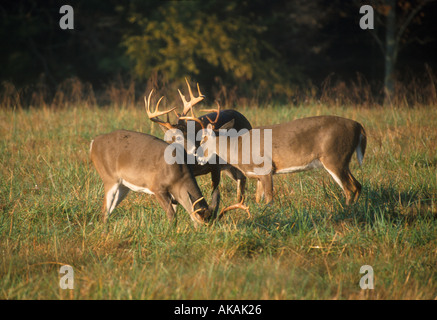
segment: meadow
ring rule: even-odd
[[[89,145],[94,136],[122,128],[163,136],[161,130],[147,119],[143,104],[97,106],[93,104],[72,103],[63,108],[37,107],[0,109],[0,299],[437,299],[437,114],[435,105],[408,107],[370,107],[325,103],[316,101],[295,106],[274,104],[243,106],[237,108],[255,125],[280,122],[313,115],[332,114],[350,118],[362,123],[367,132],[367,150],[361,168],[353,155],[350,169],[364,188],[357,204],[347,207],[341,190],[325,170],[274,176],[275,202],[270,206],[255,203],[255,181],[249,179],[246,200],[252,215],[250,219],[244,211],[230,211],[224,218],[210,226],[195,228],[186,211],[179,206],[176,226],[169,223],[164,212],[152,196],[131,192],[104,225],[100,219],[103,191],[101,180],[89,160]],[[224,175],[221,187],[221,206],[231,205],[236,199],[236,184]],[[374,290],[360,289],[360,267],[368,264],[374,269]],[[74,268],[74,289],[60,289],[60,267],[67,264]],[[197,180],[209,203],[210,176],[201,176]]]

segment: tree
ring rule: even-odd
[[[411,36],[407,31],[412,24],[419,24],[425,14],[422,10],[424,6],[436,0],[420,0],[416,1],[398,0],[377,0],[372,5],[377,13],[375,17],[376,25],[376,32],[369,31],[380,48],[384,58],[384,104],[390,104],[393,96],[396,64],[399,53],[407,44],[420,40],[416,37]]]
[[[124,38],[126,53],[133,62],[135,74],[144,80],[156,73],[163,74],[170,79],[180,81],[188,75],[211,85],[211,78],[219,79],[219,83],[225,83],[228,88],[237,87],[247,95],[255,88],[256,94],[291,96],[293,92],[293,86],[303,82],[302,72],[292,54],[304,49],[302,45],[291,45],[304,39],[304,32],[319,27],[314,19],[307,19],[312,11],[308,5],[296,6],[287,5],[288,1],[277,1],[268,5],[263,1],[217,3],[216,1],[204,1],[200,2],[167,2],[156,8],[153,12],[139,13],[141,11],[133,11],[129,21],[140,31],[131,33]],[[299,10],[305,9],[305,15],[299,15]],[[307,58],[310,54],[307,52],[299,56]]]

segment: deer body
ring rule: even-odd
[[[247,129],[249,130],[253,128],[250,123],[244,115],[237,111],[232,109],[226,109],[221,111],[220,109],[218,119],[217,118],[217,112],[212,112],[199,117],[198,119],[202,122],[205,127],[213,121],[217,120],[214,126],[218,129],[229,123],[228,128],[233,128],[238,131],[242,129]],[[195,129],[203,129],[197,127]]]
[[[205,174],[211,172],[213,180],[213,190],[216,189],[220,181],[220,172],[223,172],[237,182],[237,197],[238,201],[242,200],[245,192],[246,178],[244,174],[235,167],[225,164],[220,164],[217,162],[216,164],[204,165],[203,166],[198,164],[193,165],[192,169],[195,176]],[[215,112],[209,113],[198,118],[202,122],[204,127],[205,127],[213,121],[218,121],[215,125],[216,128],[223,128],[224,125],[228,129],[234,129],[238,131],[245,129],[250,130],[253,128],[247,118],[239,112],[231,109],[223,110]],[[201,128],[196,126],[196,133],[203,128]],[[205,173],[205,167],[208,168]]]
[[[178,90],[184,106],[181,114],[177,114],[178,119],[176,124],[171,124],[168,117],[166,122],[158,118],[161,115],[167,114],[175,109],[160,112],[158,109],[159,99],[155,112],[150,111],[150,99],[152,91],[147,100],[145,96],[145,102],[147,114],[150,120],[159,124],[164,131],[176,129],[183,134],[183,138],[185,142],[185,147],[188,153],[194,152],[195,148],[191,149],[187,149],[187,143],[189,139],[188,130],[188,121],[193,120],[194,124],[194,131],[190,145],[198,147],[198,142],[195,140],[196,134],[209,124],[213,123],[218,128],[225,126],[229,129],[232,128],[238,131],[242,129],[250,130],[252,127],[249,121],[238,111],[229,109],[227,110],[213,109],[215,110],[198,118],[194,117],[193,106],[203,100],[205,96],[200,91],[199,85],[197,85],[198,93],[198,97],[194,97],[190,86],[186,78],[187,85],[191,101],[187,101],[184,95]],[[221,171],[225,172],[226,174],[237,182],[237,197],[240,202],[243,198],[246,182],[246,178],[244,174],[236,168],[225,164],[213,164],[199,165],[197,161],[193,164],[188,164],[193,172],[194,176],[199,176],[211,173],[212,187],[212,194],[211,206],[215,215],[217,212],[220,200],[219,184],[221,179]],[[190,111],[192,116],[186,117]]]
[[[366,135],[363,126],[356,121],[335,116],[318,116],[299,119],[290,122],[268,126],[258,127],[241,136],[230,138],[226,149],[220,149],[219,138],[206,134],[207,139],[202,142],[202,146],[209,150],[214,150],[213,144],[215,144],[216,155],[224,159],[229,159],[229,153],[234,152],[230,147],[234,141],[239,153],[237,163],[231,163],[248,177],[258,179],[256,201],[259,202],[263,194],[267,203],[273,200],[273,174],[288,173],[309,170],[317,168],[325,168],[344,191],[346,198],[346,203],[350,204],[358,199],[361,189],[361,185],[353,176],[349,169],[349,164],[353,153],[356,152],[360,165],[364,156],[366,144]],[[242,161],[243,141],[252,141],[254,130],[259,130],[260,141],[264,141],[264,133],[266,129],[271,131],[271,152],[266,151],[263,145],[259,146],[261,152],[264,156],[264,161],[271,162],[271,170],[266,174],[257,174],[255,168],[263,166],[252,161],[246,163]],[[247,134],[252,139],[246,140]]]
[[[191,219],[197,223],[204,223],[210,215],[209,207],[203,197],[191,170],[184,164],[167,164],[164,158],[164,152],[168,144],[162,140],[147,134],[125,130],[119,130],[96,137],[92,142],[90,149],[90,157],[103,182],[105,194],[103,204],[103,220],[106,221],[107,217],[124,198],[130,190],[154,195],[165,211],[169,220],[174,220],[176,205],[178,202],[190,213]]]

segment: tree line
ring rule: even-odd
[[[436,2],[428,0],[328,1],[322,0],[306,1],[302,0],[200,1],[166,1],[76,0],[69,3],[74,10],[74,29],[59,28],[61,1],[22,0],[0,3],[0,34],[2,42],[0,80],[14,83],[18,87],[44,80],[51,89],[67,78],[75,77],[92,85],[96,91],[118,78],[135,79],[137,86],[144,86],[151,77],[162,84],[181,83],[185,77],[190,77],[218,96],[225,89],[239,95],[253,95],[283,98],[289,101],[299,92],[323,86],[327,78],[344,81],[357,80],[357,74],[371,85],[373,92],[381,95],[394,90],[394,80],[407,81],[408,77],[422,77],[436,68],[436,27],[433,21],[437,17]],[[374,30],[360,29],[360,7],[366,3],[374,8]]]

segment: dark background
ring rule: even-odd
[[[286,0],[268,1],[262,0],[240,1],[144,1],[98,0],[45,1],[30,0],[26,1],[1,1],[0,6],[0,30],[1,52],[0,83],[11,83],[18,88],[42,83],[52,94],[64,80],[73,77],[90,84],[95,92],[103,92],[108,84],[123,80],[134,81],[137,88],[143,88],[151,78],[163,84],[182,83],[184,76],[201,83],[202,87],[217,93],[222,87],[232,88],[241,95],[262,94],[266,92],[291,100],[296,93],[312,88],[320,89],[327,84],[365,81],[376,96],[382,96],[384,86],[385,60],[384,49],[387,28],[386,21],[390,1],[294,1]],[[412,80],[429,82],[430,74],[437,70],[437,1],[396,1],[396,31],[400,30],[409,13],[420,8],[405,28],[399,41],[399,47],[393,75],[394,79],[406,87]],[[359,26],[360,17],[359,9],[362,4],[371,4],[375,10],[375,30],[362,30]],[[74,8],[74,30],[62,30],[58,24],[62,16],[58,10],[66,3]]]

